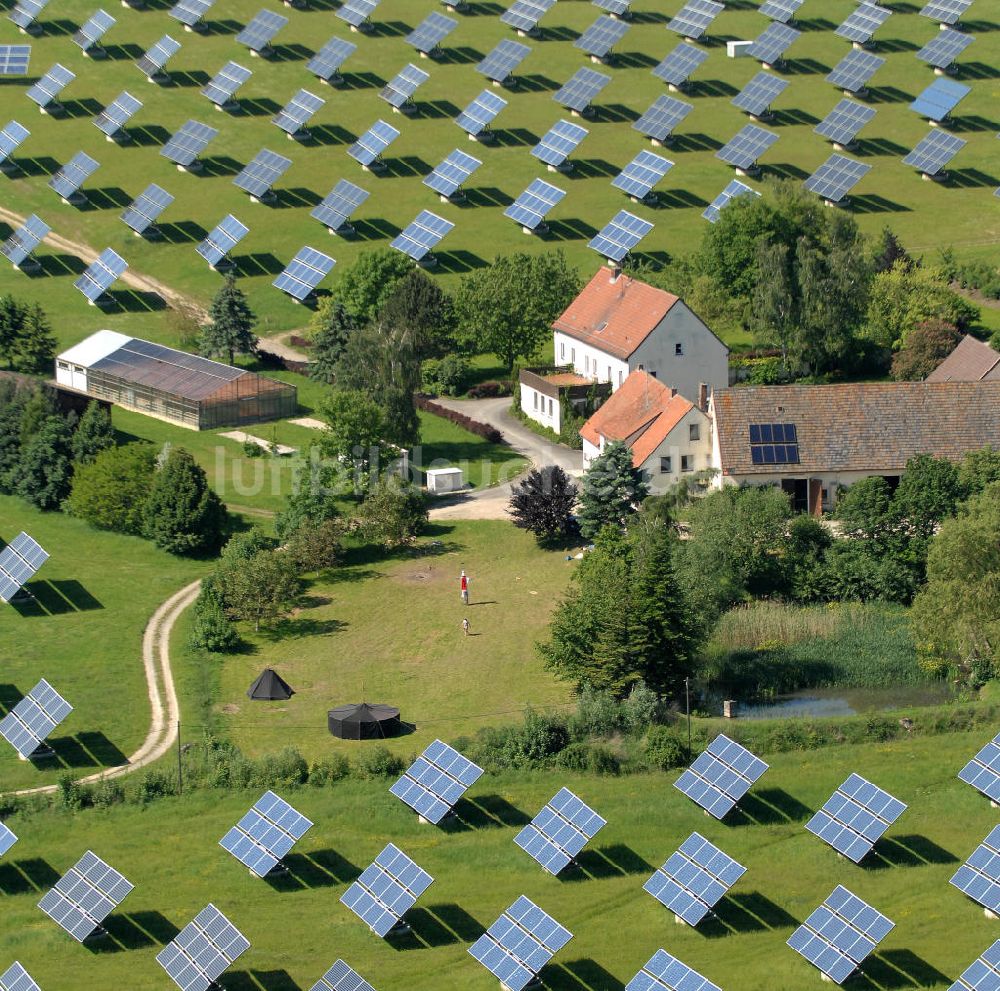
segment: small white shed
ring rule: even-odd
[[[464,488],[465,483],[463,470],[454,466],[450,468],[428,469],[426,473],[426,486],[429,493],[444,493],[458,491]]]

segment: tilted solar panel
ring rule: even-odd
[[[945,120],[966,95],[971,91],[971,87],[950,79],[939,78],[926,88],[910,105],[911,110],[930,120],[939,122]]]
[[[374,991],[372,986],[342,960],[338,959],[316,984],[311,987],[310,991]]]
[[[173,202],[174,198],[171,194],[154,183],[149,185],[124,212],[121,218],[132,230],[141,235],[149,230],[167,207]]]
[[[559,792],[546,804],[534,819],[517,834],[513,841],[526,852],[551,874],[556,875],[573,861],[586,845],[607,823],[604,819],[568,789],[562,787]]]
[[[694,109],[693,105],[670,96],[661,94],[639,118],[631,125],[634,129],[658,142],[666,141],[673,131],[688,115]]]
[[[6,163],[12,154],[30,134],[28,130],[15,120],[10,120],[0,131],[0,163]]]
[[[3,244],[0,248],[0,252],[14,267],[19,267],[27,260],[38,245],[50,233],[51,228],[36,215],[32,214],[27,218],[26,222],[13,233]],[[0,598],[4,597],[5,574],[0,558]]]
[[[50,0],[19,0],[8,18],[23,31],[35,29],[35,22],[47,5]]]
[[[735,178],[730,181],[727,185],[702,213],[702,217],[713,223],[717,221],[720,213],[727,204],[736,198],[750,194],[760,197],[760,193]]]
[[[973,964],[968,967],[948,991],[998,991],[1000,987],[1000,940],[996,940]]]
[[[853,160],[842,155],[833,154],[811,175],[804,181],[804,187],[830,202],[837,203],[872,169],[871,165]]]
[[[664,950],[659,949],[626,986],[624,991],[721,991],[717,986]]]
[[[510,218],[529,231],[533,231],[542,225],[548,212],[565,197],[566,192],[539,179],[535,179],[519,197],[504,212],[504,216]]]
[[[838,102],[822,122],[814,128],[814,132],[837,144],[845,146],[852,143],[861,129],[867,125],[877,113],[876,109],[845,98]]]
[[[44,110],[56,102],[63,89],[77,77],[74,73],[57,62],[32,86],[26,91],[26,96]]]
[[[27,75],[29,67],[31,52],[31,45],[0,45],[0,77],[10,77]]]
[[[626,211],[622,210],[593,238],[588,242],[588,246],[602,255],[610,261],[621,262],[653,228],[653,224]]]
[[[836,34],[859,44],[866,44],[878,28],[882,26],[891,15],[892,11],[875,3],[863,2],[856,7],[836,30]]]
[[[584,113],[599,94],[611,81],[611,77],[588,68],[581,68],[553,95],[553,99],[562,106],[580,113]]]
[[[994,914],[1000,913],[1000,826],[996,826],[952,877],[950,883],[972,899]]]
[[[422,261],[453,228],[453,223],[428,211],[424,210],[395,238],[390,242],[390,246],[402,252],[418,262]]]
[[[148,78],[154,78],[162,72],[170,58],[180,49],[181,44],[168,35],[164,35],[136,61],[137,68]]]
[[[1000,804],[1000,733],[995,738],[984,746],[962,769],[958,775],[959,779],[973,787],[992,801]]]
[[[483,773],[482,769],[453,748],[436,739],[424,751],[398,781],[390,788],[390,792],[403,801],[429,822],[437,824],[451,811],[456,803]],[[451,179],[456,188],[481,165],[479,161],[457,150],[444,161],[451,161],[462,176],[455,175]]]
[[[324,224],[331,232],[335,232],[347,226],[352,215],[369,197],[370,193],[346,180],[339,180],[333,190],[311,211],[310,216]]]
[[[95,117],[93,123],[104,134],[110,138],[120,133],[130,120],[143,106],[142,102],[126,91],[122,91],[108,107]]]
[[[601,59],[606,58],[614,47],[620,42],[631,26],[625,21],[606,15],[599,18],[585,30],[581,36],[574,41],[574,47],[588,54]]]
[[[674,163],[652,152],[643,150],[612,180],[612,186],[621,190],[630,196],[639,199],[643,199],[649,196],[654,188],[666,175]]]
[[[753,43],[748,50],[749,55],[767,65],[773,65],[780,62],[788,48],[797,40],[801,33],[785,24],[777,23],[771,23]]]
[[[95,262],[90,265],[74,284],[75,288],[82,292],[89,302],[95,303],[128,268],[128,263],[110,248],[103,250]]]
[[[325,104],[325,100],[304,89],[300,89],[271,121],[289,136],[300,134],[311,119]]]
[[[104,920],[124,899],[134,887],[125,877],[88,850],[79,861],[39,900],[38,907],[78,941],[82,942],[99,929]]]
[[[252,76],[252,71],[232,61],[226,64],[210,81],[201,91],[202,95],[209,99],[216,107],[224,107],[233,102],[235,93]]]
[[[314,56],[307,64],[307,70],[323,81],[327,82],[339,79],[339,71],[346,60],[356,51],[357,47],[354,43],[333,36]]]
[[[958,57],[975,41],[974,37],[951,28],[941,31],[916,53],[916,57],[936,68],[947,69],[953,65]]]
[[[906,805],[857,774],[851,774],[817,813],[806,824],[805,828],[857,864],[871,851],[875,843],[906,809]]]
[[[423,181],[423,184],[434,190],[441,196],[448,198],[459,192],[460,188],[481,165],[481,161],[455,148]]]
[[[245,46],[252,52],[257,54],[266,53],[270,48],[270,44],[273,39],[288,23],[288,18],[273,11],[264,9],[259,12],[252,19],[235,37],[236,42]]]
[[[9,852],[9,851],[17,841],[17,835],[7,826],[0,821],[0,856],[2,856]]]
[[[371,16],[377,8],[380,0],[349,0],[335,11],[335,16],[343,20],[355,29],[363,29],[369,24]]]
[[[966,140],[952,134],[935,129],[929,132],[902,161],[908,165],[927,175],[937,175],[965,145]]]
[[[789,23],[794,17],[804,0],[767,0],[758,8],[758,12],[779,23]]]
[[[219,844],[259,877],[264,877],[279,865],[281,860],[311,827],[313,823],[272,791],[267,791],[233,828],[228,831]]]
[[[60,696],[45,679],[41,679],[0,721],[0,735],[11,744],[21,757],[28,758],[43,745],[45,739],[72,711],[73,707]]]
[[[168,13],[188,29],[198,26],[214,5],[215,0],[180,0]]]
[[[90,156],[81,151],[77,153],[53,175],[48,184],[63,200],[69,200],[77,195],[81,186],[99,167],[99,163]]]
[[[301,301],[307,299],[336,264],[335,259],[309,246],[304,246],[271,284],[295,299]]]
[[[581,126],[565,120],[558,120],[540,140],[538,144],[532,149],[531,154],[547,165],[554,168],[562,166],[568,157],[588,134],[587,130]]]
[[[503,83],[508,80],[531,51],[530,46],[508,39],[503,39],[492,49],[484,59],[477,64],[476,71],[494,81]]]
[[[557,0],[516,0],[501,16],[499,20],[523,33],[533,33],[536,29],[539,21],[555,4]]]
[[[9,601],[33,577],[48,558],[48,555],[35,540],[22,530],[0,553],[0,600]],[[41,232],[42,227],[48,233],[48,226],[32,215],[21,229],[29,237]]]
[[[227,215],[207,236],[195,249],[213,267],[217,266],[227,255],[248,233],[249,229],[232,215]]]
[[[696,69],[700,67],[709,56],[708,51],[682,42],[655,67],[651,70],[654,76],[675,87],[683,86]]]
[[[191,167],[201,153],[218,134],[218,130],[195,120],[189,120],[174,134],[160,150],[160,155],[169,159],[179,166],[186,167]]]
[[[214,905],[210,903],[158,954],[155,959],[182,991],[208,991],[227,968],[250,947],[250,943]]]
[[[762,116],[767,112],[771,104],[789,86],[789,81],[768,72],[762,71],[757,73],[731,102],[735,106],[753,116]]]
[[[409,104],[413,95],[420,86],[428,80],[429,74],[413,64],[408,64],[392,79],[386,85],[379,94],[381,98],[395,108],[399,109]]]
[[[768,765],[741,745],[720,733],[675,783],[676,787],[717,819],[722,819],[739,801],[768,769]]]
[[[374,167],[379,161],[381,155],[401,133],[383,120],[379,120],[353,144],[347,150],[347,154],[365,167]]]
[[[97,10],[73,36],[74,43],[86,53],[89,49],[98,47],[101,40],[108,30],[116,24],[116,20],[113,16],[102,10]]]
[[[885,62],[885,58],[876,55],[870,52],[851,49],[838,63],[826,77],[827,81],[845,91],[857,94],[863,91],[871,78]]]
[[[921,15],[932,19],[942,24],[955,25],[972,4],[974,0],[930,0],[920,11]]]
[[[19,962],[15,963],[0,975],[0,991],[42,991],[38,985]]]
[[[484,134],[498,114],[507,106],[507,101],[488,90],[483,90],[455,119],[455,123],[473,137]]]
[[[690,0],[667,24],[668,29],[685,37],[693,39],[699,39],[705,34],[715,17],[725,9],[724,4],[710,0]]]
[[[382,851],[374,861],[345,892],[340,901],[354,912],[378,935],[384,938],[399,924],[405,914],[433,882],[433,878],[391,842]]]
[[[435,11],[427,15],[423,21],[412,31],[406,37],[406,42],[422,53],[429,54],[436,51],[441,43],[457,26],[458,21]]]
[[[616,16],[625,17],[629,15],[630,9],[630,0],[591,0],[593,5]]]

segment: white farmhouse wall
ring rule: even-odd
[[[525,383],[520,383],[520,394],[521,408],[526,416],[542,425],[551,429],[558,433],[561,428],[561,404],[559,400],[546,396]]]
[[[630,370],[629,364],[594,347],[558,331],[554,331],[554,341],[555,361],[556,365],[571,365],[576,373],[601,382],[611,382],[613,392],[623,383]]]
[[[712,438],[711,422],[705,413],[696,408],[689,411],[640,466],[644,478],[653,494],[661,494],[684,478],[711,467]],[[691,440],[691,426],[697,426],[698,439]],[[669,458],[669,471],[664,470],[663,458]]]

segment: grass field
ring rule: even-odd
[[[287,859],[292,876],[273,885],[252,877],[216,844],[259,794],[211,792],[161,800],[149,807],[12,817],[9,825],[22,837],[0,867],[0,963],[20,959],[43,987],[151,989],[170,987],[153,955],[210,900],[243,931],[253,945],[222,981],[230,991],[308,989],[337,957],[342,957],[381,991],[429,991],[443,987],[490,991],[497,982],[466,953],[467,946],[518,896],[524,893],[569,929],[574,938],[541,975],[549,991],[619,991],[656,949],[662,946],[727,991],[797,991],[823,987],[817,972],[783,943],[795,927],[841,882],[897,923],[860,975],[843,985],[848,991],[943,990],[996,938],[996,926],[947,882],[957,867],[991,829],[997,817],[983,798],[956,778],[957,770],[982,742],[983,734],[960,735],[774,756],[769,771],[732,821],[714,822],[670,786],[677,774],[606,778],[542,772],[482,778],[458,807],[459,821],[445,829],[424,826],[386,790],[388,782],[342,782],[328,789],[284,793],[316,825]],[[749,868],[712,920],[694,930],[680,925],[640,887],[651,872],[695,829]],[[842,860],[802,827],[806,819],[853,770],[873,779],[911,806],[863,868]],[[75,943],[35,907],[41,893],[88,848],[122,871],[137,887],[109,921],[111,938],[89,950]],[[348,882],[391,840],[410,855],[436,879],[409,915],[413,936],[382,942],[338,900]],[[609,821],[581,858],[582,869],[555,880],[511,842],[517,829],[562,785],[572,788]]]
[[[384,0],[372,36],[351,35],[325,3],[291,14],[274,60],[253,59],[232,37],[258,8],[245,2],[219,0],[207,35],[186,35],[158,2],[145,11],[114,8],[118,22],[107,37],[111,57],[99,62],[83,59],[69,35],[94,9],[89,0],[63,0],[33,44],[32,78],[58,60],[79,74],[66,92],[66,117],[41,117],[25,97],[23,80],[0,85],[0,117],[20,119],[33,133],[18,156],[24,175],[0,178],[4,206],[22,213],[36,211],[66,238],[120,251],[133,267],[204,303],[220,282],[194,252],[195,243],[229,211],[250,225],[251,233],[238,250],[238,266],[265,334],[299,326],[306,316],[269,283],[304,242],[328,251],[345,267],[364,249],[383,245],[424,207],[456,222],[440,253],[439,275],[446,280],[488,261],[496,251],[562,247],[586,273],[599,261],[585,241],[623,205],[657,223],[641,250],[656,261],[692,250],[705,227],[699,213],[732,176],[713,153],[746,122],[729,100],[759,70],[756,61],[726,59],[724,40],[756,37],[768,23],[748,2],[729,7],[713,26],[709,61],[698,72],[688,98],[696,107],[665,154],[677,164],[663,183],[660,207],[631,206],[609,181],[646,144],[630,125],[665,88],[649,71],[679,41],[664,25],[683,0],[637,0],[635,17],[604,91],[571,175],[553,177],[569,194],[552,215],[552,232],[545,241],[526,238],[501,212],[537,175],[546,175],[529,149],[564,112],[551,99],[552,92],[586,61],[571,43],[599,14],[589,3],[562,2],[543,20],[544,33],[523,65],[520,88],[503,93],[510,103],[499,119],[496,146],[471,145],[451,118],[484,88],[474,64],[511,31],[499,21],[500,4],[475,2],[449,38],[441,61],[421,61],[403,38],[435,5],[422,0]],[[886,61],[870,95],[878,111],[856,155],[875,167],[858,188],[853,209],[866,231],[891,224],[911,250],[922,254],[952,243],[961,258],[994,256],[1000,227],[992,191],[1000,182],[997,108],[1000,88],[1000,20],[994,3],[982,0],[965,21],[976,42],[966,55],[960,78],[972,86],[953,127],[967,142],[946,185],[924,182],[899,160],[928,130],[907,105],[934,77],[913,55],[937,30],[912,4],[901,4],[878,36]],[[775,105],[780,141],[764,159],[766,174],[804,178],[829,156],[830,148],[812,129],[841,96],[823,77],[849,47],[832,30],[854,6],[849,0],[807,1],[786,73],[792,84]],[[118,289],[115,313],[99,314],[71,286],[78,259],[43,253],[43,275],[33,279],[9,270],[0,275],[0,289],[42,301],[52,314],[61,343],[72,341],[106,325],[163,340],[172,335],[157,301]],[[373,192],[359,216],[357,239],[331,238],[307,213],[339,178],[348,178]],[[232,175],[264,145],[289,156],[294,163],[282,181],[275,206],[253,205],[231,183]],[[204,175],[179,174],[157,152],[166,138],[191,116],[219,128]],[[473,153],[485,163],[470,183],[466,205],[441,204],[420,180],[455,146]],[[175,195],[159,243],[135,239],[118,218],[126,204],[153,180]],[[64,207],[46,186],[50,173],[81,148],[101,161],[86,209]],[[269,119],[302,86],[325,97],[312,144],[286,142]],[[380,178],[364,172],[345,153],[346,146],[380,116],[403,132],[388,154],[389,172]],[[126,87],[143,101],[130,146],[106,145],[90,118]],[[348,84],[343,90],[323,87],[304,69],[307,57],[332,35],[352,38],[359,48],[346,65]],[[215,114],[199,88],[230,58],[255,71],[241,92],[242,113]],[[394,115],[378,95],[381,84],[412,60],[431,75],[418,94],[419,113],[412,119]],[[182,40],[168,87],[149,86],[131,61],[167,31]],[[0,23],[0,43],[20,39],[7,19]]]

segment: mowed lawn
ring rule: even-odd
[[[574,937],[541,975],[549,991],[618,991],[661,946],[728,991],[804,991],[824,987],[816,970],[784,944],[793,929],[840,883],[884,912],[897,925],[859,975],[843,985],[849,991],[924,988],[942,991],[996,938],[996,925],[947,881],[997,821],[987,801],[955,776],[988,735],[980,733],[773,756],[770,770],[745,802],[749,814],[720,823],[710,819],[671,786],[677,773],[619,778],[584,777],[557,772],[482,777],[458,808],[459,821],[444,829],[418,825],[415,816],[387,791],[389,781],[351,782],[283,794],[316,824],[287,859],[292,876],[273,885],[250,876],[217,842],[260,793],[198,793],[145,807],[13,817],[9,823],[21,839],[0,865],[0,962],[23,962],[42,986],[78,991],[96,988],[163,989],[172,985],[153,958],[162,945],[210,901],[227,914],[253,944],[221,982],[232,991],[307,989],[341,956],[381,991],[493,990],[497,983],[465,950],[516,897],[525,894],[570,930]],[[694,930],[678,924],[641,886],[692,831],[698,831],[749,868],[712,920]],[[802,827],[806,819],[853,770],[873,779],[909,804],[909,809],[862,868],[842,859]],[[137,886],[108,924],[112,937],[88,950],[74,942],[35,907],[42,892],[88,848],[120,870]],[[434,877],[434,882],[408,916],[414,934],[396,941],[381,941],[338,900],[348,884],[389,842],[396,843]],[[575,791],[609,821],[581,858],[582,869],[553,879],[512,842],[517,830],[563,784]]]
[[[269,283],[304,243],[331,253],[343,269],[363,250],[384,246],[423,209],[431,209],[457,225],[441,245],[437,275],[452,287],[458,275],[488,262],[497,251],[563,249],[586,274],[600,263],[586,241],[623,206],[656,224],[639,254],[657,262],[694,249],[707,225],[699,214],[733,176],[713,155],[747,120],[729,101],[760,69],[753,59],[728,60],[724,40],[756,38],[769,22],[747,3],[721,13],[708,38],[709,57],[685,98],[696,108],[677,129],[677,142],[661,153],[676,164],[661,185],[660,206],[633,205],[609,182],[648,142],[630,125],[666,87],[649,72],[680,40],[664,26],[684,0],[636,0],[634,20],[609,75],[571,174],[550,176],[529,151],[554,122],[568,116],[551,94],[588,60],[572,43],[600,13],[590,3],[559,3],[543,20],[544,31],[520,69],[521,86],[501,92],[509,104],[497,121],[498,140],[491,146],[470,143],[452,119],[489,83],[474,70],[479,59],[512,31],[500,21],[501,3],[473,3],[445,44],[442,60],[421,60],[405,41],[406,32],[439,5],[423,0],[384,0],[374,15],[376,30],[369,36],[352,34],[326,4],[291,12],[274,60],[253,59],[233,38],[260,5],[222,0],[212,9],[210,33],[186,34],[161,4],[139,11],[115,7],[107,60],[84,60],[70,33],[95,10],[90,0],[66,0],[42,16],[46,33],[33,40],[32,79],[59,60],[78,74],[65,93],[66,117],[42,117],[25,97],[23,79],[0,85],[0,118],[17,119],[33,132],[17,156],[24,173],[0,179],[3,205],[24,214],[37,211],[60,234],[100,250],[110,245],[138,271],[152,276],[205,304],[221,282],[193,250],[198,241],[229,211],[252,229],[236,252],[239,272],[266,334],[303,325],[307,316]],[[960,257],[994,258],[1000,227],[992,191],[1000,182],[1000,146],[995,139],[1000,93],[1000,20],[994,3],[980,2],[963,21],[976,42],[963,57],[959,78],[973,89],[956,114],[953,130],[967,141],[946,184],[928,183],[899,161],[929,130],[908,104],[935,76],[914,54],[938,29],[911,5],[899,7],[879,33],[878,53],[888,60],[875,78],[870,101],[879,110],[853,157],[875,167],[857,188],[853,212],[869,233],[889,223],[911,250],[933,257],[936,248],[953,243]],[[828,157],[832,148],[812,130],[842,95],[823,78],[850,46],[832,30],[855,6],[848,0],[808,0],[799,15],[803,34],[789,52],[788,89],[776,102],[772,128],[782,139],[763,159],[766,175],[804,179]],[[81,266],[76,258],[45,249],[43,273],[34,279],[8,269],[0,273],[0,288],[46,304],[63,344],[103,325],[170,342],[174,333],[155,299],[118,289],[111,314],[88,308],[71,283]],[[502,210],[540,175],[569,193],[551,215],[551,231],[545,240],[524,237]],[[330,237],[308,212],[343,177],[371,191],[353,239]],[[232,176],[264,146],[293,159],[273,206],[255,205],[232,185]],[[189,117],[219,128],[203,175],[180,174],[157,152]],[[443,204],[421,181],[456,146],[483,160],[463,205]],[[152,243],[134,237],[118,217],[149,182],[157,182],[177,198],[163,216],[163,239]],[[88,184],[90,203],[83,210],[63,205],[46,185],[51,173],[81,149],[102,163]],[[324,97],[312,144],[286,141],[270,119],[300,87]],[[126,88],[145,103],[134,122],[135,141],[123,147],[107,144],[90,120]],[[387,174],[368,174],[346,155],[346,147],[380,117],[402,132],[387,154]],[[332,36],[348,38],[359,46],[346,65],[348,84],[339,90],[320,85],[304,67],[309,56]],[[255,73],[241,91],[241,113],[217,114],[199,90],[230,59]],[[383,84],[410,61],[431,74],[417,94],[418,112],[412,119],[395,114],[378,95]],[[150,86],[133,65],[134,58],[168,31],[184,44],[171,64],[171,86]],[[0,43],[22,40],[11,23],[2,19]]]
[[[61,514],[42,514],[11,497],[0,497],[0,538],[9,542],[22,528],[33,536],[51,556],[29,587],[36,601],[14,606],[0,603],[0,711],[6,712],[43,677],[75,708],[49,739],[58,757],[35,765],[20,761],[7,742],[0,740],[0,791],[56,782],[62,774],[87,775],[102,766],[119,764],[142,744],[150,726],[150,712],[141,651],[143,630],[157,606],[207,570],[206,564],[172,557],[144,540],[97,531],[80,521]]]
[[[251,652],[211,660],[205,685],[218,681],[215,710],[220,732],[254,755],[294,745],[312,760],[334,751],[352,753],[352,745],[335,739],[327,732],[327,710],[337,705],[363,701],[393,703],[416,731],[388,743],[393,749],[409,755],[437,737],[448,738],[474,732],[477,726],[515,721],[528,704],[540,709],[569,703],[569,688],[544,670],[533,644],[546,635],[549,616],[576,566],[563,552],[538,550],[533,538],[501,521],[435,523],[413,550],[390,559],[342,565],[309,587],[305,608],[270,632],[247,631]],[[250,702],[244,692],[263,667],[273,666],[297,692],[288,702]],[[180,667],[205,665],[204,658],[189,656],[180,633],[174,650]],[[471,575],[471,605],[464,609],[458,593],[461,569]],[[465,636],[460,622],[468,616],[473,636]]]

